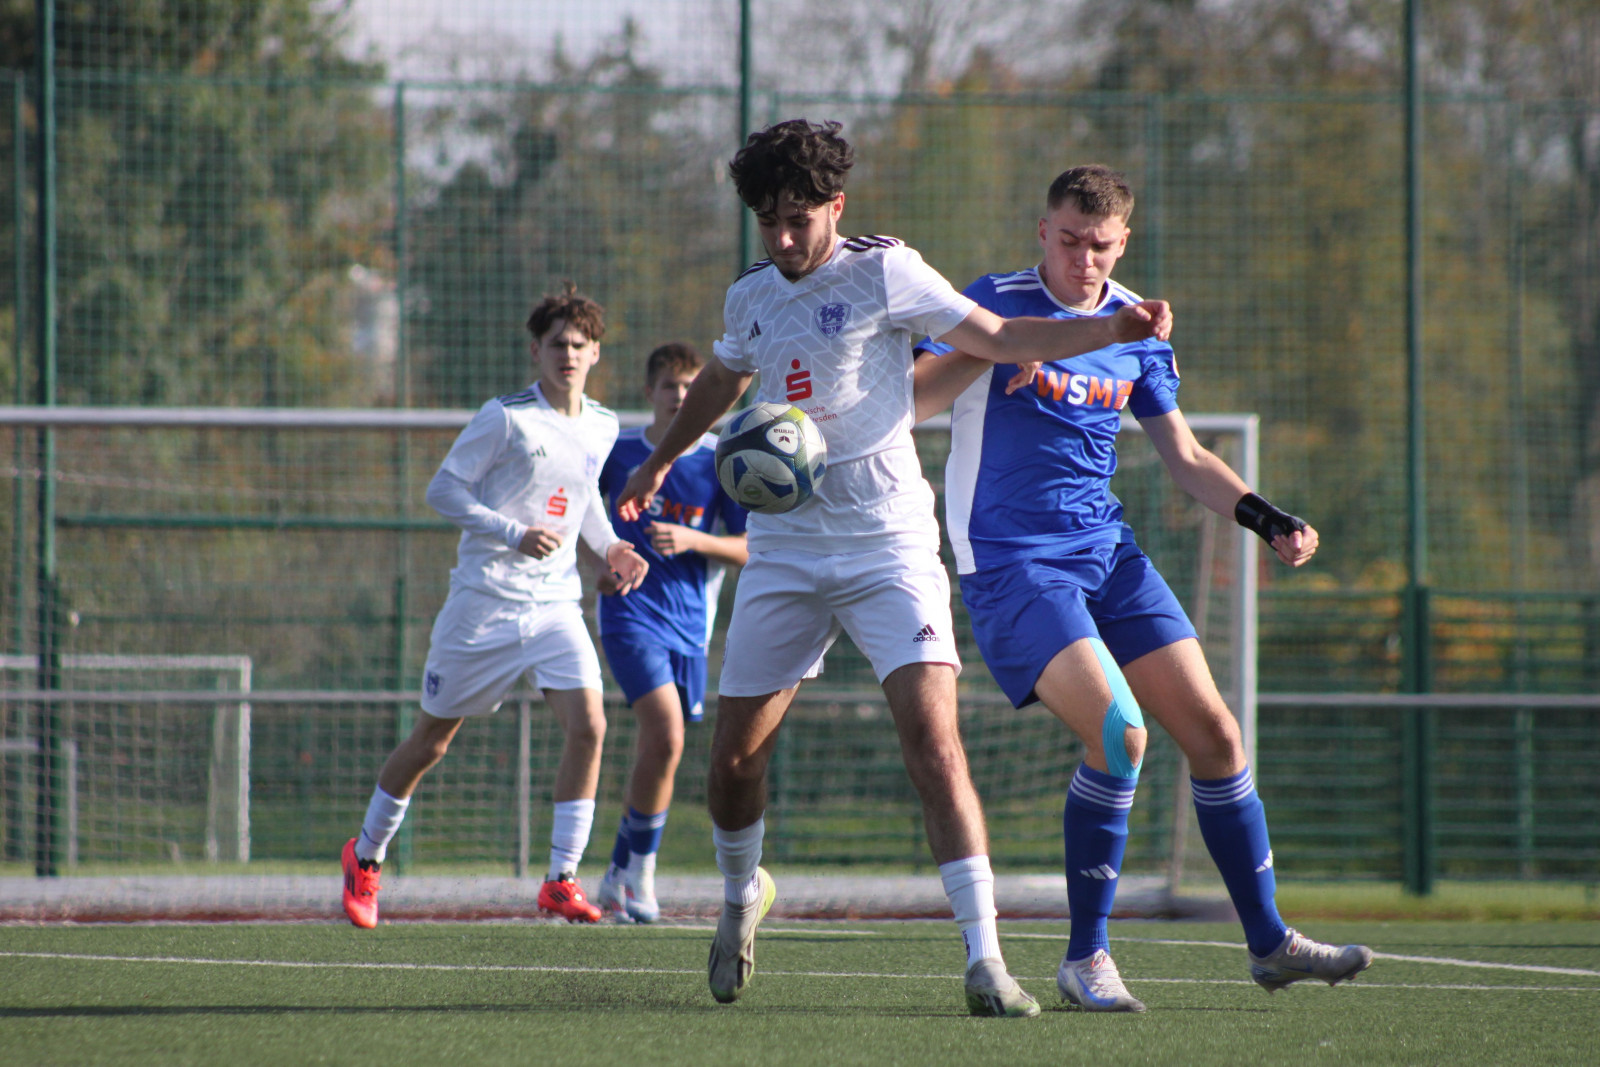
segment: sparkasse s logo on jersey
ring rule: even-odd
[[[1082,374],[1061,374],[1042,367],[1033,378],[1039,396],[1058,402],[1064,401],[1073,406],[1100,406],[1120,411],[1127,404],[1134,386],[1134,381]]]
[[[565,515],[568,507],[568,498],[564,492],[564,487],[559,487],[548,499],[546,509],[547,514],[554,517],[561,517]]]
[[[791,362],[792,372],[785,377],[786,399],[791,402],[795,402],[810,398],[813,393],[812,381],[809,371],[803,368],[800,360],[796,359]]]

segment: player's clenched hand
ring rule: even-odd
[[[696,531],[686,526],[675,524],[656,522],[646,527],[646,533],[651,537],[651,546],[662,555],[669,557],[679,553],[693,550]]]
[[[617,499],[616,511],[619,517],[628,522],[636,521],[661,487],[669,470],[670,464],[656,469],[648,460],[632,472]]]
[[[1152,337],[1164,341],[1170,338],[1173,322],[1171,306],[1162,300],[1145,300],[1138,304],[1122,306],[1110,319],[1112,336],[1116,343],[1134,342]]]
[[[615,582],[615,594],[625,595],[640,585],[649,569],[648,562],[634,550],[627,541],[618,541],[607,550],[606,561]]]
[[[594,583],[596,592],[602,595],[616,595],[618,591],[618,581],[614,574],[603,569],[596,570]]]
[[[1319,540],[1317,531],[1308,524],[1302,529],[1277,534],[1272,541],[1272,547],[1282,562],[1296,568],[1308,561],[1317,551]]]
[[[518,546],[519,551],[536,559],[544,559],[560,547],[561,539],[557,532],[541,527],[530,527],[523,536]]]
[[[1005,388],[1005,392],[1008,396],[1025,387],[1031,382],[1043,364],[1035,361],[1019,364],[1017,373],[1009,380]]]

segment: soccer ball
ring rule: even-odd
[[[766,514],[778,514],[790,511],[811,497],[826,471],[826,441],[812,420],[799,408],[785,403],[765,402],[737,412],[724,427],[715,450],[716,471],[722,488],[736,502],[749,510]]]

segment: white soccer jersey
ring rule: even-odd
[[[760,373],[757,401],[795,403],[813,418],[828,444],[828,470],[814,499],[783,515],[751,514],[748,529],[752,552],[781,547],[827,552],[856,551],[871,547],[865,539],[938,546],[932,491],[922,475],[911,434],[914,419],[912,342],[924,336],[940,337],[959,324],[977,305],[956,291],[912,249],[892,237],[865,236],[841,239],[827,263],[793,283],[766,259],[747,269],[729,290],[725,305],[725,335],[713,348],[721,362],[738,373]]]
[[[458,548],[458,564],[451,572],[451,583],[510,600],[540,602],[580,599],[581,588],[576,566],[576,538],[578,534],[600,556],[619,539],[609,522],[597,486],[598,474],[619,433],[616,414],[585,397],[578,417],[569,417],[551,408],[537,383],[521,392],[487,401],[459,436],[427,489],[427,502],[463,531]],[[515,548],[533,525],[560,531],[561,547],[545,559],[534,559]]]

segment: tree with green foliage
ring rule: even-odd
[[[381,70],[350,61],[341,50],[347,29],[344,9],[310,0],[150,0],[140,3],[64,3],[56,5],[59,361],[62,402],[128,404],[281,404],[363,397],[366,372],[349,353],[348,273],[353,264],[386,267],[390,248],[386,120],[364,88]],[[10,0],[0,7],[0,67],[31,72],[37,57],[33,2]],[[37,89],[26,102],[30,135],[36,128]],[[0,222],[10,238],[10,212]]]
[[[731,274],[736,203],[719,172],[729,147],[701,123],[695,94],[663,91],[660,73],[638,60],[639,30],[629,22],[609,46],[581,65],[555,51],[551,84],[454,97],[420,123],[429,138],[446,142],[454,130],[471,130],[492,148],[432,180],[414,170],[417,206],[411,208],[406,277],[407,335],[419,382],[413,398],[420,405],[475,406],[486,397],[524,385],[531,374],[523,320],[531,304],[569,279],[608,309],[602,360],[590,378],[590,394],[619,406],[637,406],[644,358],[653,346],[670,339],[686,340],[706,350],[719,332],[722,293]]]

